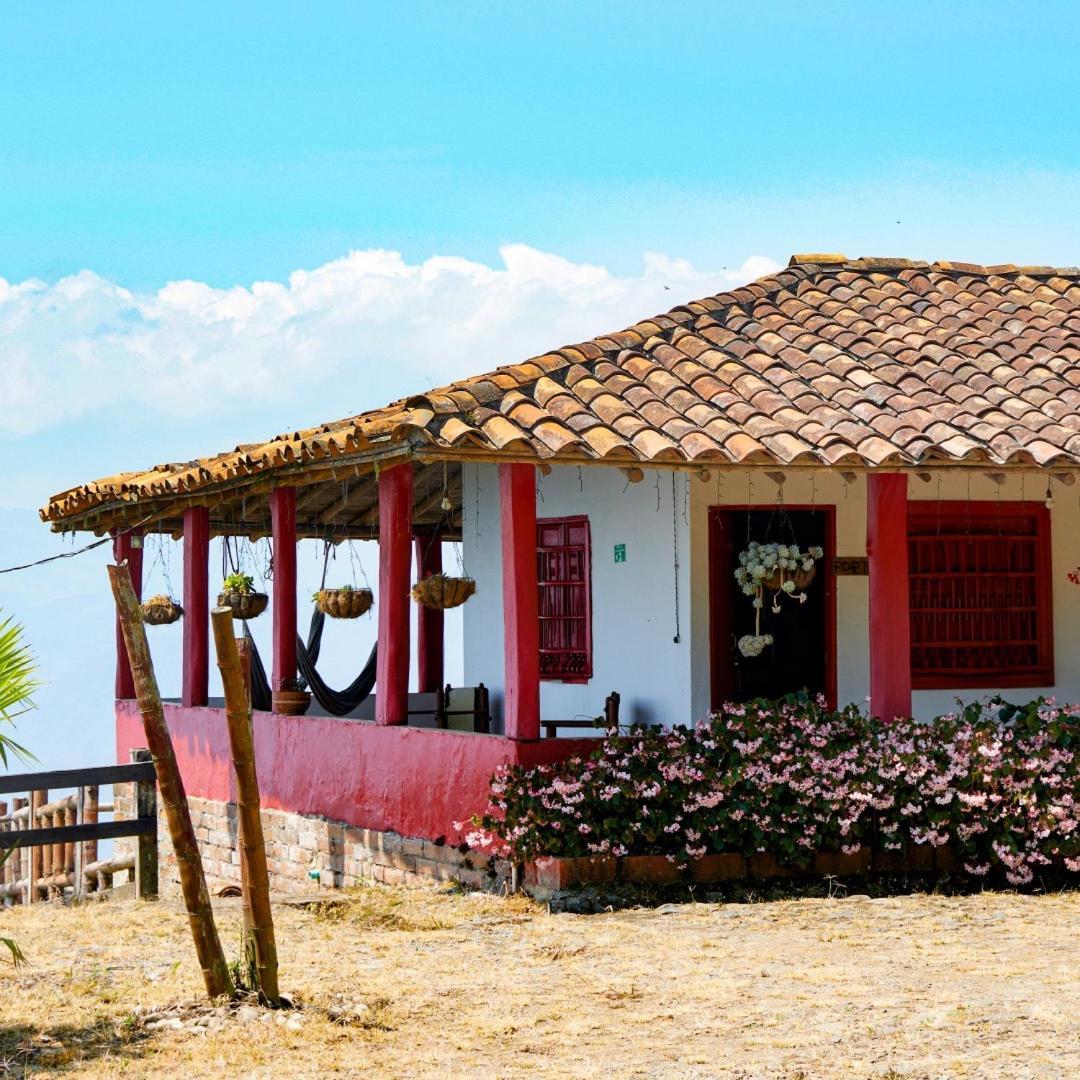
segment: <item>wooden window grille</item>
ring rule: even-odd
[[[911,502],[908,514],[912,680],[915,689],[1044,686],[1053,685],[1052,594],[1049,512],[1043,504],[983,502]]]
[[[591,588],[591,548],[589,522],[586,516],[538,519],[537,527],[538,602],[540,627],[540,676],[547,681],[586,682],[592,675]]]

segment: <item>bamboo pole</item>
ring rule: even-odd
[[[256,970],[260,992],[266,1002],[275,1006],[279,1001],[277,953],[270,899],[268,872],[261,819],[259,790],[254,751],[251,709],[241,661],[234,634],[232,610],[226,606],[213,609],[211,616],[218,662],[224,690],[227,724],[234,770],[236,778],[241,866],[246,868],[244,902],[251,921],[250,937],[255,950]]]
[[[241,858],[240,865],[242,905],[242,919],[245,971],[257,970],[257,964],[252,933],[254,922],[250,906],[250,890],[247,861]],[[251,641],[246,637],[238,637],[236,641],[242,676],[244,681],[245,699],[248,710],[252,709],[251,684]],[[242,823],[238,821],[238,837]]]
[[[185,792],[165,718],[139,605],[126,564],[107,567],[128,654],[147,743],[154,761],[163,808],[176,858],[179,877],[195,948],[208,995],[212,998],[233,994],[233,985],[215,923]]]

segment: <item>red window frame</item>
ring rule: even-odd
[[[541,680],[575,683],[588,682],[593,672],[593,652],[591,606],[591,536],[588,516],[574,516],[537,519],[537,560],[540,674]]]
[[[1049,510],[1036,502],[997,502],[929,501],[908,503],[908,525],[912,688],[917,689],[1003,688],[1049,686],[1054,684],[1052,593],[1053,589]]]

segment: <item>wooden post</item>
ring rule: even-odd
[[[249,710],[251,707],[251,644],[247,637],[237,637],[236,642]]]
[[[85,788],[84,819],[86,824],[97,824],[99,819],[99,789],[97,785],[91,785]],[[87,865],[98,860],[98,841],[94,839],[85,842],[84,849],[84,860]]]
[[[82,899],[84,894],[83,870],[85,863],[85,841],[76,841],[74,848],[73,885],[73,894],[76,900]],[[75,821],[76,825],[86,824],[86,788],[80,785],[77,789],[76,796],[76,808]]]
[[[438,692],[442,686],[444,671],[444,612],[440,610],[419,605],[417,615],[417,641],[418,693]],[[418,580],[442,571],[442,538],[437,534],[426,536],[418,536],[415,540],[415,556]]]
[[[225,696],[227,726],[237,793],[240,854],[246,888],[244,899],[254,953],[259,988],[263,997],[269,1004],[276,1005],[279,999],[277,954],[270,899],[268,870],[261,818],[261,806],[256,766],[249,696],[234,635],[232,610],[226,607],[213,609],[212,621],[216,650]]]
[[[127,561],[136,597],[142,599],[143,554],[141,534],[131,531],[113,532],[113,549],[114,559],[117,564]],[[116,650],[115,697],[119,699],[130,699],[135,697],[134,687],[120,624],[117,618],[115,628]]]
[[[537,740],[540,736],[539,675],[539,633],[537,567],[535,469],[532,465],[511,463],[499,465],[502,558],[505,673],[504,730],[508,737],[520,740]]]
[[[273,555],[272,600],[272,690],[280,690],[297,677],[297,579],[296,488],[280,487],[270,491]]]
[[[51,883],[52,879],[62,874],[64,870],[65,845],[61,840],[53,844],[49,850],[50,861],[45,870],[45,877],[51,881],[47,893],[50,897],[55,896],[55,885]],[[45,821],[45,826],[53,828],[65,825],[63,810],[52,809],[48,814]]]
[[[119,611],[145,733],[155,767],[189,921],[208,996],[212,998],[233,993],[233,986],[215,923],[185,791],[166,722],[140,611],[126,568],[109,566],[108,571],[116,604]]]
[[[242,911],[243,957],[246,970],[259,970],[252,931],[254,923],[250,905],[251,892],[249,883],[247,861],[241,857],[240,864]],[[253,721],[251,679],[251,642],[246,636],[236,638],[237,651],[244,685],[245,701],[247,709],[252,715],[252,729]],[[242,824],[238,819],[238,839],[242,848],[244,839],[239,835]]]
[[[16,883],[20,882],[29,875],[29,857],[24,848],[21,846],[13,851],[12,860],[14,867],[14,874],[13,879]],[[27,807],[30,801],[26,798],[16,797],[13,801],[13,812],[17,812]],[[26,902],[25,892],[22,897],[22,903]],[[20,828],[17,821],[13,827],[17,829]],[[14,902],[19,902],[17,897]]]
[[[63,867],[61,872],[65,874],[74,872],[76,858],[75,853],[76,845],[74,841],[67,841],[63,846],[64,853],[63,858]],[[62,813],[62,824],[69,827],[77,824],[77,807],[68,805]]]
[[[36,903],[38,899],[38,882],[44,875],[45,848],[39,845],[31,848],[28,863],[28,876],[27,903]],[[47,790],[31,791],[30,813],[28,821],[28,828],[35,828],[39,810],[47,801],[48,794]]]
[[[10,885],[13,880],[14,862],[13,858],[15,849],[7,849],[7,856],[0,869],[0,882],[5,886]],[[8,804],[0,800],[0,831],[5,833],[13,830],[15,822],[8,818]],[[0,906],[7,906],[8,901],[5,890],[5,896],[0,902]]]
[[[412,509],[413,473],[412,464],[406,463],[383,469],[379,475],[379,569],[377,674],[375,711],[377,723],[383,725],[407,724],[410,630],[411,513]]]
[[[869,568],[869,636],[871,712],[887,723],[899,716],[910,716],[912,711],[907,510],[907,475],[897,473],[870,473],[867,477],[867,549]]]
[[[159,874],[157,837],[156,833],[138,836],[135,863],[135,891],[137,899],[157,899],[159,892]],[[151,781],[138,781],[135,785],[135,797],[136,819],[157,819],[157,800],[156,785]],[[130,750],[130,760],[132,764],[153,761],[150,749],[138,748]]]

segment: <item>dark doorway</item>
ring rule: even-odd
[[[710,518],[710,579],[711,585],[712,697],[714,707],[725,701],[744,701],[760,698],[777,698],[799,691],[824,694],[830,704],[835,704],[835,609],[833,567],[835,520],[834,507],[713,507]],[[755,657],[745,657],[736,646],[741,636],[755,633],[755,608],[737,585],[734,577],[739,555],[751,541],[762,543],[797,543],[802,552],[815,545],[824,550],[824,558],[817,563],[815,579],[806,590],[807,600],[803,603],[783,597],[775,613],[768,590],[761,616],[761,632],[773,635],[774,643]]]

